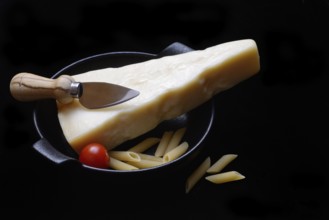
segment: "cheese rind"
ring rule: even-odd
[[[146,133],[165,120],[171,119],[191,110],[207,101],[220,92],[228,89],[259,72],[260,66],[258,50],[255,42],[249,39],[224,43],[202,50],[192,51],[187,53],[169,56],[116,68],[108,68],[86,72],[72,77],[77,81],[83,82],[92,81],[102,81],[121,85],[139,91],[140,95],[124,103],[111,107],[93,110],[82,107],[78,101],[66,105],[58,104],[58,118],[64,134],[70,145],[78,152],[87,144],[91,142],[99,142],[104,144],[108,149],[112,149],[124,142]]]

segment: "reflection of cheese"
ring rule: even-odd
[[[104,81],[128,87],[139,91],[140,95],[122,104],[102,109],[90,110],[83,107],[76,101],[67,105],[58,105],[58,116],[62,129],[67,140],[78,153],[83,146],[91,142],[99,142],[111,149],[127,140],[134,138],[152,129],[164,120],[176,117],[200,105],[211,98],[216,94],[233,86],[257,73],[260,67],[258,50],[254,41],[248,39],[225,43],[202,50],[155,59],[141,63],[129,65],[118,68],[109,68],[92,71],[73,76],[76,81]]]

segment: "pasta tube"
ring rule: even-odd
[[[155,156],[161,157],[162,156],[163,156],[173,135],[174,132],[172,131],[167,131],[165,132],[164,132],[163,136],[162,136],[158,146],[157,147],[156,151],[155,152]]]
[[[130,161],[129,164],[136,167],[141,169],[144,168],[149,168],[161,165],[162,164],[164,163],[162,162],[152,160],[148,160],[142,159],[140,161],[136,162]]]
[[[161,157],[159,157],[152,155],[142,153],[138,153],[139,157],[142,159],[147,160],[151,160],[161,162],[163,162],[163,158]]]
[[[212,175],[205,177],[207,180],[216,184],[219,184],[234,181],[240,180],[245,178],[245,176],[241,175],[239,172],[235,171],[228,171],[230,172],[226,172]]]
[[[211,166],[207,171],[207,173],[218,173],[222,171],[224,167],[225,167],[237,157],[237,155],[235,154],[228,154],[224,155]]]
[[[188,193],[191,191],[191,190],[202,177],[206,172],[206,171],[210,166],[211,162],[210,157],[207,157],[193,172],[187,179],[185,187],[185,192]]]
[[[183,142],[183,143],[173,149],[164,155],[163,160],[164,162],[168,162],[176,159],[182,155],[186,152],[189,146],[187,142]]]
[[[109,156],[110,156],[116,159],[123,161],[140,161],[141,159],[139,155],[138,154],[138,153],[130,151],[109,151]]]
[[[116,159],[112,157],[110,157],[109,167],[113,169],[120,170],[137,170],[138,168],[136,167],[121,161]]]

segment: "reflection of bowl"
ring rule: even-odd
[[[163,122],[151,131],[135,139],[128,141],[117,147],[117,149],[132,146],[147,137],[161,137],[164,131],[171,130],[176,130],[181,127],[187,127],[186,132],[183,139],[188,142],[190,146],[187,152],[179,158],[173,161],[157,167],[150,168],[131,171],[123,171],[108,169],[100,169],[81,164],[77,159],[78,155],[74,151],[67,142],[62,132],[57,116],[57,108],[54,100],[42,100],[37,103],[34,113],[34,120],[36,128],[41,138],[33,146],[37,151],[52,161],[58,164],[70,164],[67,162],[74,162],[84,169],[115,175],[128,175],[146,173],[151,173],[155,171],[165,170],[170,171],[177,170],[178,167],[185,165],[197,154],[202,147],[205,139],[210,130],[213,120],[215,111],[213,102],[209,101],[195,109],[177,118]],[[174,43],[157,55],[137,52],[118,52],[108,53],[92,56],[78,61],[64,68],[55,74],[53,78],[63,74],[72,75],[92,70],[109,67],[117,67],[125,65],[144,61],[164,56],[177,54],[189,51],[191,49],[179,43]]]

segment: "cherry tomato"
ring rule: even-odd
[[[80,162],[87,165],[99,168],[108,168],[109,166],[110,157],[109,156],[107,150],[104,145],[97,143],[90,143],[84,147],[80,153],[79,158]]]

